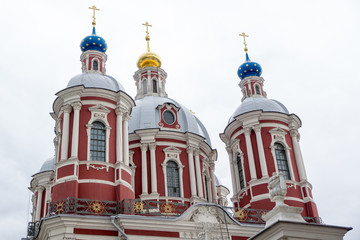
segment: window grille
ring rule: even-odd
[[[100,122],[95,122],[92,124],[91,133],[90,152],[90,160],[95,161],[101,161],[105,162],[105,140],[106,132],[104,124]]]
[[[168,196],[173,197],[180,197],[180,192],[179,173],[178,164],[173,161],[169,161],[168,160],[166,169],[167,175],[167,184]]]
[[[241,158],[240,153],[237,157],[238,175],[239,173],[240,188],[243,189],[245,187],[244,176],[242,165],[242,163]]]
[[[153,93],[157,93],[158,92],[157,89],[157,82],[154,78],[152,81],[153,91]]]
[[[95,60],[93,62],[93,70],[97,71],[98,69],[98,62],[99,61]]]
[[[288,163],[284,146],[278,143],[275,143],[275,152],[278,169],[279,172],[283,173],[284,179],[287,180],[291,180],[290,173],[288,165]]]
[[[145,78],[143,81],[143,94],[147,94],[147,81]]]
[[[255,90],[256,94],[261,95],[260,88],[258,85],[255,85]]]

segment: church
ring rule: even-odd
[[[308,181],[299,143],[300,118],[287,110],[283,103],[267,98],[260,63],[250,60],[244,32],[240,35],[244,40],[245,61],[237,69],[240,90],[243,96],[239,106],[229,118],[215,120],[227,122],[226,128],[220,135],[228,154],[232,184],[232,197],[228,186],[223,186],[215,174],[216,162],[218,158],[217,150],[213,148],[206,126],[207,119],[200,120],[187,108],[166,93],[167,74],[162,67],[162,59],[150,49],[149,23],[145,22],[147,51],[138,58],[136,70],[133,77],[137,91],[136,96],[129,96],[121,84],[106,72],[107,53],[107,42],[96,31],[95,12],[97,8],[93,6],[92,32],[80,42],[81,55],[80,59],[82,73],[70,79],[65,88],[56,93],[51,116],[54,120],[55,132],[54,144],[55,152],[54,157],[44,162],[39,171],[32,176],[29,189],[32,193],[32,220],[28,226],[27,239],[89,239],[229,239],[233,240],[256,239],[341,239],[350,228],[323,224],[312,196],[312,186]]]

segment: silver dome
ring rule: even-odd
[[[55,169],[55,157],[53,157],[45,161],[40,169],[39,173],[42,172],[50,171],[54,171]]]
[[[122,85],[117,82],[117,80],[110,76],[101,74],[99,73],[88,73],[84,72],[84,73],[78,75],[72,78],[69,82],[67,86],[67,88],[83,85],[86,88],[100,88],[110,90],[116,92],[120,91],[125,91]]]
[[[181,127],[179,131],[184,133],[187,132],[193,133],[201,136],[205,138],[206,143],[211,147],[211,142],[208,133],[206,129],[199,119],[194,116],[188,109],[172,99],[154,96],[146,96],[146,97],[139,99],[135,101],[136,105],[132,110],[131,117],[129,121],[129,133],[132,133],[138,130],[144,129],[159,128],[160,117],[160,113],[156,106],[162,105],[165,103],[170,103],[180,108],[178,114],[178,122]]]
[[[242,103],[235,111],[233,115],[229,118],[229,123],[233,121],[235,117],[241,114],[257,110],[261,110],[264,112],[277,112],[287,114],[289,114],[289,112],[285,106],[281,103],[278,101],[261,97],[247,97]]]

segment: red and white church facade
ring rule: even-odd
[[[275,239],[261,234],[269,234],[270,228],[265,227],[262,216],[274,208],[269,192],[268,183],[271,176],[281,173],[284,177],[287,191],[283,194],[286,207],[301,207],[301,216],[310,223],[303,222],[302,228],[312,227],[325,238],[313,238],[307,233],[308,239],[326,239],[335,234],[339,240],[350,229],[338,227],[336,231],[327,231],[334,228],[320,224],[317,208],[312,196],[312,187],[307,178],[299,144],[300,119],[295,114],[290,114],[284,105],[275,100],[268,99],[263,87],[262,69],[258,63],[250,61],[246,52],[246,62],[239,67],[238,74],[241,80],[239,85],[244,96],[241,104],[231,117],[224,131],[220,136],[226,146],[230,163],[233,195],[231,199],[233,206],[228,206],[227,195],[231,192],[220,184],[214,173],[218,152],[213,148],[206,127],[191,111],[173,99],[169,98],[166,89],[167,74],[161,67],[162,62],[159,56],[151,51],[149,46],[150,36],[146,30],[147,51],[139,57],[134,77],[137,93],[134,99],[129,96],[118,81],[106,74],[107,42],[96,33],[94,22],[92,34],[84,38],[81,43],[81,55],[82,73],[72,78],[66,88],[57,93],[51,115],[55,122],[55,156],[44,163],[39,172],[33,175],[29,188],[33,193],[32,201],[33,205],[32,220],[29,224],[28,239],[106,239],[230,239],[235,240],[252,239]]]

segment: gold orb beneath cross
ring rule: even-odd
[[[161,61],[160,57],[156,54],[151,52],[147,52],[143,54],[138,58],[137,65],[139,69],[141,69],[147,67],[157,67],[157,68],[161,67]]]

